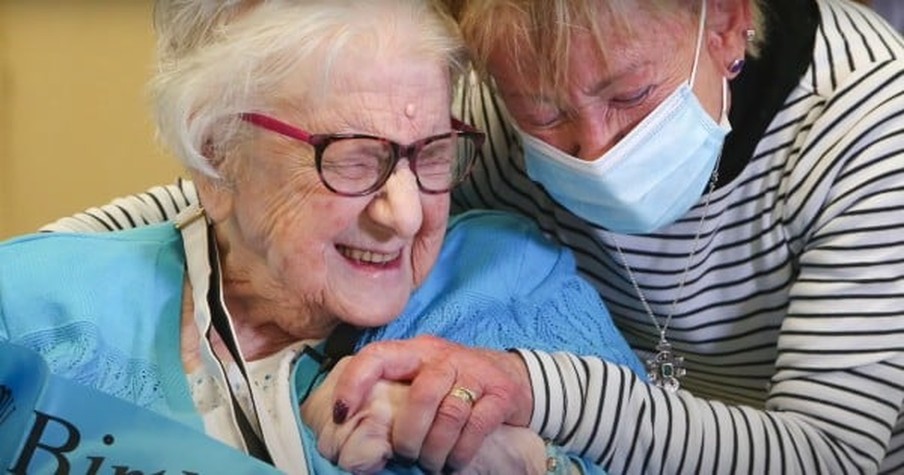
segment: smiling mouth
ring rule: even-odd
[[[349,259],[361,263],[375,265],[385,265],[399,258],[401,251],[397,251],[393,253],[382,253],[366,250],[351,248],[344,246],[336,246],[339,253]]]

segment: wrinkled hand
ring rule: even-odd
[[[489,475],[505,473],[531,475],[538,475],[547,473],[545,443],[537,434],[526,428],[502,425],[489,435],[479,449],[478,453],[468,466],[456,473],[463,475]]]
[[[385,381],[379,381],[374,384],[366,398],[362,400],[361,409],[340,425],[333,423],[333,393],[338,377],[348,362],[348,357],[339,362],[323,382],[307,399],[301,407],[301,419],[312,429],[317,438],[319,452],[335,464],[352,473],[375,473],[383,469],[392,454],[390,439],[393,416],[399,405],[404,404],[408,388],[407,384]]]
[[[335,421],[343,426],[360,424],[358,412],[367,411],[367,403],[382,381],[410,381],[410,390],[392,423],[391,433],[392,451],[404,458],[415,460],[427,471],[437,472],[444,468],[466,467],[477,453],[486,438],[504,423],[517,427],[528,425],[532,407],[531,390],[526,368],[520,357],[513,353],[470,348],[430,336],[421,336],[410,340],[377,342],[368,345],[344,365],[335,384],[335,404],[330,412]],[[472,408],[461,399],[448,395],[454,387],[466,388],[474,393],[476,401]]]
[[[346,470],[354,473],[371,474],[384,469],[392,454],[390,435],[393,420],[407,401],[410,388],[407,384],[387,381],[377,381],[359,409],[342,424],[334,424],[332,414],[332,401],[337,381],[350,361],[347,357],[339,363],[325,380],[309,397],[301,408],[302,419],[317,434],[318,448],[322,455]],[[475,456],[468,465],[456,473],[464,475],[476,475],[506,473],[541,474],[546,472],[545,444],[538,435],[526,428],[501,425],[489,434],[480,445]],[[466,413],[470,408],[465,402],[452,400],[448,402]]]

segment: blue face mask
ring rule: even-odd
[[[522,140],[528,177],[545,186],[548,193],[560,204],[579,217],[613,232],[643,234],[672,223],[685,214],[700,198],[717,164],[725,136],[730,130],[726,116],[727,84],[723,81],[723,108],[721,124],[717,124],[704,109],[692,91],[705,19],[704,13],[701,18],[691,79],[679,87],[621,140],[601,157],[592,161],[581,160],[517,129]]]

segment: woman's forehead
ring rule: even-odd
[[[316,84],[309,84],[311,72],[299,67],[296,80],[290,80],[284,85],[282,95],[288,100],[279,108],[300,126],[311,128],[312,133],[330,133],[349,132],[385,134],[396,129],[428,129],[432,132],[447,128],[451,104],[449,77],[447,69],[440,63],[414,58],[399,57],[394,61],[363,65],[350,60],[347,65],[335,68],[331,75],[313,80]],[[365,69],[368,74],[360,74]]]
[[[560,102],[568,102],[566,98],[557,96],[575,82],[583,84],[583,88],[600,89],[599,84],[637,76],[639,71],[661,68],[663,72],[671,68],[671,62],[681,60],[683,52],[694,43],[694,26],[691,22],[674,20],[663,20],[654,27],[648,25],[641,30],[639,24],[623,24],[615,21],[615,27],[599,23],[595,30],[578,25],[561,31],[566,37],[556,39],[561,50],[547,45],[523,44],[510,48],[494,48],[489,57],[487,67],[497,86],[506,95],[527,93]],[[579,77],[588,74],[593,75],[590,79]]]

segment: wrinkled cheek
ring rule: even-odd
[[[413,282],[415,287],[419,286],[426,278],[434,266],[439,254],[443,240],[443,233],[434,233],[430,236],[418,241],[414,246],[412,250],[412,274]]]
[[[439,227],[444,229],[448,221],[451,199],[448,193],[447,194],[435,196],[424,204],[425,214],[425,227]]]
[[[420,285],[434,265],[439,254],[445,235],[449,217],[450,201],[449,194],[433,196],[432,199],[425,201],[423,209],[425,210],[423,226],[413,247],[412,254],[413,278],[416,285]]]
[[[333,236],[327,231],[343,228],[344,223],[342,210],[328,201],[322,202],[311,201],[283,207],[268,219],[273,223],[268,232],[268,241],[273,249],[271,262],[285,274],[290,274],[297,278],[312,273],[321,272],[327,260],[334,251]]]
[[[306,296],[315,293],[318,289],[312,287],[312,283],[323,282],[325,275],[324,270],[326,256],[321,244],[319,249],[318,244],[305,239],[300,236],[294,237],[289,236],[272,249],[268,256],[269,266],[281,282],[282,286],[297,296]]]

